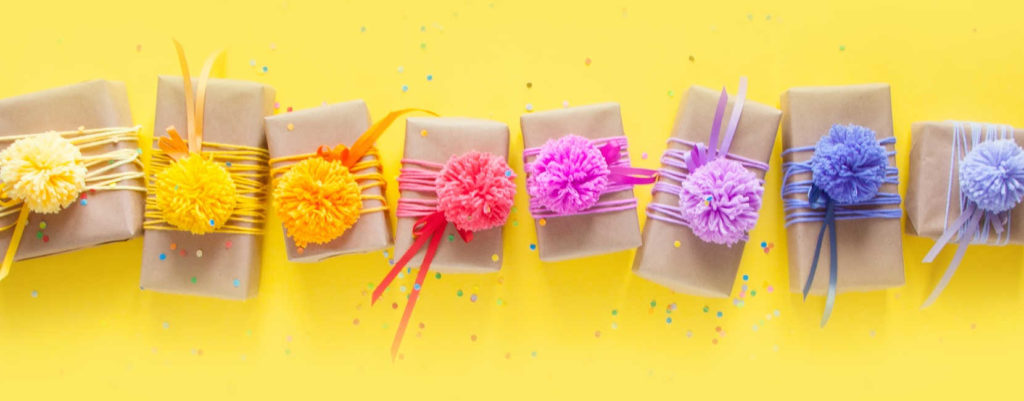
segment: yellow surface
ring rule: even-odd
[[[277,221],[267,228],[260,296],[244,303],[160,294],[138,290],[141,239],[17,264],[0,289],[0,399],[103,394],[119,398],[334,397],[473,399],[615,399],[804,398],[949,398],[1017,395],[1022,346],[1021,247],[972,248],[950,287],[935,306],[923,312],[918,308],[953,252],[947,249],[933,266],[918,263],[933,241],[905,237],[907,286],[887,291],[841,295],[829,326],[818,328],[823,299],[802,300],[789,293],[780,203],[778,144],[762,218],[748,246],[733,297],[745,283],[758,292],[738,308],[733,299],[715,300],[676,294],[631,274],[631,252],[546,265],[528,248],[535,236],[522,192],[507,229],[504,269],[499,274],[430,276],[399,360],[393,364],[387,353],[404,297],[394,288],[372,309],[368,292],[389,266],[381,253],[338,258],[314,265],[287,264]],[[1020,3],[870,0],[833,2],[627,2],[588,1],[573,5],[549,1],[428,1],[399,4],[365,1],[204,1],[168,2],[8,1],[3,8],[0,97],[96,78],[126,80],[136,121],[151,135],[157,74],[178,74],[171,36],[183,41],[194,66],[212,51],[226,46],[228,56],[215,75],[268,83],[278,89],[279,112],[358,98],[365,98],[375,118],[400,107],[425,107],[445,114],[490,118],[510,123],[514,156],[522,151],[518,119],[529,103],[537,110],[604,101],[620,101],[636,165],[655,168],[683,92],[691,84],[734,89],[739,75],[749,75],[753,100],[774,105],[788,86],[891,82],[901,176],[904,181],[911,122],[954,118],[1024,125]],[[403,128],[395,127],[380,142],[387,172],[397,174]],[[636,190],[643,206],[650,199],[647,188]],[[761,240],[776,244],[767,255],[758,247]]]

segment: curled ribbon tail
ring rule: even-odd
[[[609,168],[610,170],[609,180],[615,183],[634,185],[642,185],[654,183],[657,180],[658,174],[656,170],[622,166],[613,166]]]

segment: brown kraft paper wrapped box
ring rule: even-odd
[[[209,296],[230,299],[244,299],[255,295],[258,289],[261,258],[262,235],[213,233],[197,236],[186,231],[147,230],[144,236],[142,270],[140,284],[144,289],[181,294]],[[259,83],[232,80],[210,79],[207,87],[204,124],[204,141],[265,148],[264,117],[272,113],[275,92],[273,88]],[[158,137],[167,135],[165,131],[168,126],[177,127],[185,140],[186,120],[183,79],[179,77],[161,76],[158,80],[154,146]],[[161,261],[160,254],[166,255]]]
[[[637,275],[665,286],[675,291],[699,296],[726,297],[730,295],[743,253],[745,242],[729,246],[704,242],[694,234],[690,228],[654,219],[647,218],[643,232],[643,245],[637,251],[633,269]],[[734,138],[729,150],[732,154],[768,163],[772,152],[782,113],[778,109],[747,100],[744,105]],[[691,86],[679,108],[672,136],[687,141],[707,144],[713,123],[715,111],[720,94],[705,87]],[[656,192],[651,202],[672,205],[678,205],[679,196],[662,192]],[[670,142],[669,147],[687,150],[688,146]],[[734,97],[730,97],[726,110],[732,110]],[[750,169],[761,179],[765,173],[756,169]],[[725,115],[725,122],[731,117],[731,112]],[[766,191],[764,197],[775,194]],[[680,246],[675,247],[675,241],[679,241]]]
[[[127,190],[89,192],[86,205],[75,202],[59,213],[46,215],[31,213],[24,233],[14,259],[19,260],[60,253],[133,238],[141,233],[144,198],[143,192]],[[133,126],[125,85],[120,82],[96,80],[27,94],[0,100],[0,136],[6,136],[69,130]],[[109,152],[116,149],[138,149],[140,145],[137,141],[123,141],[83,151],[84,156]],[[0,231],[0,253],[7,251],[13,230]],[[135,164],[120,166],[115,172],[141,171]],[[14,224],[17,214],[0,219],[0,227]],[[141,179],[121,181],[123,185],[145,186]],[[0,142],[0,150],[10,145],[11,141]],[[40,222],[46,221],[46,229],[40,230]],[[47,242],[36,233],[40,231],[46,236]]]
[[[783,151],[795,147],[812,146],[836,124],[857,124],[874,130],[879,140],[894,135],[889,84],[868,84],[850,86],[792,88],[784,93],[781,100],[783,113],[782,128]],[[896,219],[837,220],[838,258],[838,272],[837,291],[868,291],[900,286],[904,283],[904,275],[900,221]],[[790,275],[790,291],[800,293],[808,276],[821,223],[795,223],[787,228]],[[829,278],[828,260],[829,242],[826,238],[821,249],[821,259],[811,289],[811,294],[822,295],[827,291]],[[803,162],[810,159],[814,152],[793,152],[782,158],[784,162]],[[897,185],[884,183],[879,192],[897,193]],[[797,180],[811,179],[808,175],[793,177]],[[898,208],[898,204],[875,207]],[[887,150],[893,150],[892,145],[886,145]],[[890,166],[895,162],[890,157]],[[807,197],[803,194],[793,196]]]
[[[936,239],[941,236],[945,229],[947,195],[950,206],[948,219],[950,224],[960,217],[959,204],[959,158],[953,161],[952,190],[947,192],[950,178],[950,155],[952,151],[954,122],[920,122],[912,124],[912,140],[908,184],[906,201],[907,222],[906,226],[908,234]],[[1016,244],[1024,244],[1024,230],[1011,229],[1009,235],[1010,242]],[[1024,208],[1019,205],[1011,211],[1011,221],[1024,221]],[[1024,131],[1014,128],[1013,133],[1014,139],[1018,144],[1024,146]],[[989,243],[995,243],[997,236],[993,234],[988,236]]]
[[[266,133],[271,159],[315,152],[320,145],[332,148],[340,143],[350,147],[371,125],[368,109],[362,100],[358,100],[266,117]],[[358,221],[341,236],[325,244],[309,243],[300,254],[293,239],[285,233],[285,241],[288,260],[296,262],[314,262],[338,255],[384,250],[391,245],[390,227],[386,211],[361,214]],[[384,196],[384,191],[380,186],[364,189],[363,194]],[[380,204],[378,200],[365,200],[364,207],[389,206]],[[367,173],[381,173],[380,168],[373,168],[363,171]],[[363,156],[362,161],[370,160],[376,156]],[[274,165],[281,166],[297,162],[288,162]]]
[[[509,150],[509,130],[507,124],[487,120],[463,118],[433,118],[416,117],[407,119],[404,158],[445,164],[451,156],[460,155],[473,150],[495,154],[507,159]],[[499,271],[502,264],[503,226],[475,232],[471,242],[463,242],[453,224],[447,224],[439,247],[430,267],[433,270],[444,273],[487,273]],[[413,242],[412,228],[418,218],[400,217],[397,221],[397,233],[395,237],[395,256],[396,260],[408,250]],[[408,267],[420,266],[427,247],[423,247],[409,262]],[[404,190],[400,196],[414,198],[426,198],[427,194]],[[491,258],[498,255],[497,262]]]
[[[641,243],[637,211],[633,208],[628,210],[605,213],[547,218],[542,226],[539,219],[535,219],[538,252],[541,261],[552,262],[610,253],[637,248]],[[527,114],[520,116],[524,147],[528,149],[542,146],[549,140],[572,134],[591,139],[625,136],[619,105],[615,103],[603,103]],[[631,190],[602,195],[600,201],[635,198]]]

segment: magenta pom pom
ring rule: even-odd
[[[693,171],[683,183],[680,195],[680,206],[695,235],[704,241],[719,244],[731,245],[743,240],[756,223],[763,193],[763,186],[756,176],[738,162],[722,157],[707,163]]]
[[[515,175],[504,158],[488,153],[472,151],[465,154],[451,157],[442,169],[435,182],[438,201],[438,210],[443,212],[447,220],[455,225],[460,230],[474,232],[503,225],[509,214],[513,204],[516,187],[514,181]]]
[[[568,135],[554,140],[550,140],[543,145],[537,158],[527,166],[529,177],[527,181],[528,192],[534,202],[554,212],[561,214],[573,214],[586,209],[597,203],[601,195],[608,186],[608,176],[610,172],[607,161],[601,151],[588,139],[574,135]]]

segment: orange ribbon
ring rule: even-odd
[[[186,109],[187,137],[188,141],[187,146],[173,126],[167,127],[168,137],[162,137],[158,139],[158,147],[175,160],[179,160],[185,157],[190,153],[201,154],[202,146],[205,100],[209,77],[214,64],[223,51],[217,52],[208,57],[203,66],[197,85],[196,94],[193,95],[191,79],[186,57],[183,48],[179,42],[174,40],[175,45],[184,82],[184,90]]]
[[[373,124],[349,147],[343,144],[339,144],[332,149],[325,145],[321,145],[317,150],[316,155],[329,161],[340,161],[344,165],[349,168],[355,165],[373,146],[376,141],[385,131],[389,127],[402,115],[412,112],[422,112],[436,117],[438,114],[428,110],[413,108],[408,108],[391,112],[382,119]]]
[[[391,351],[392,361],[396,357],[413,310],[417,301],[433,258],[435,255],[448,222],[442,211],[437,211],[420,219],[413,225],[413,233],[416,240],[397,262],[375,289],[372,294],[371,306],[377,302],[387,287],[391,284],[398,274],[429,240],[430,241],[419,270],[412,290],[410,294],[392,344]],[[472,232],[459,230],[460,237],[466,242],[470,242],[473,237]]]

